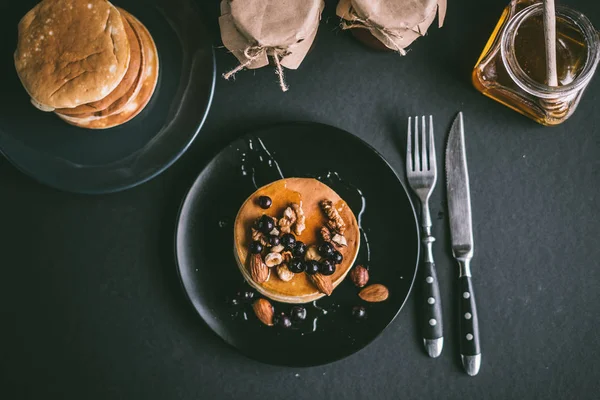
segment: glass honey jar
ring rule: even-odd
[[[542,2],[530,0],[512,0],[502,15],[473,70],[472,78],[474,86],[485,95],[542,124],[548,126],[560,124],[569,118],[575,110],[596,69],[600,56],[600,38],[590,21],[582,14],[572,9],[562,6],[556,7],[556,37],[558,86],[549,86],[546,74],[546,61],[544,27]]]

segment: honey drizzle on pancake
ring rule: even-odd
[[[278,162],[260,138],[256,137],[255,139],[248,139],[248,147],[249,151],[241,154],[241,171],[243,176],[250,176],[254,190],[267,183],[286,178]],[[366,198],[360,188],[355,186],[349,182],[342,179],[339,173],[335,171],[329,171],[325,174],[314,178],[326,184],[339,194],[342,199],[353,204],[354,199],[359,200],[361,206],[357,216],[358,225],[361,236],[361,241],[362,245],[358,254],[357,261],[368,265],[371,260],[371,253],[370,246],[367,234],[363,226],[363,217],[366,210]],[[335,205],[336,209],[343,204],[340,203]],[[254,146],[256,141],[259,146]]]
[[[328,171],[326,175],[316,177],[316,179],[326,184],[339,194],[344,199],[353,203],[352,200],[358,196],[361,206],[360,210],[357,214],[357,220],[361,236],[361,248],[358,255],[357,262],[362,258],[361,255],[364,247],[365,258],[362,262],[368,264],[371,260],[371,254],[369,241],[366,233],[362,225],[362,219],[366,209],[366,198],[361,190],[355,186],[341,178],[338,172],[332,171]],[[340,206],[340,204],[336,204],[336,208]]]

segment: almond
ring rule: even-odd
[[[313,283],[317,288],[321,292],[328,296],[332,294],[333,288],[332,282],[330,277],[317,273],[313,275],[309,275]]]
[[[259,284],[264,282],[268,280],[270,273],[269,269],[263,261],[260,254],[252,254],[250,257],[250,272],[252,280]]]
[[[357,265],[352,269],[350,273],[350,277],[353,282],[357,287],[361,288],[365,286],[368,282],[369,278],[369,275],[368,270],[361,265]]]
[[[253,309],[257,317],[260,321],[266,325],[271,326],[273,325],[273,321],[274,311],[273,307],[269,301],[263,298],[256,300],[253,304]]]
[[[365,301],[370,302],[381,302],[386,300],[389,296],[389,292],[387,288],[383,285],[379,284],[373,284],[366,287],[359,292],[359,297]]]

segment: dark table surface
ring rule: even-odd
[[[559,128],[545,128],[482,96],[470,84],[470,71],[508,0],[450,0],[445,27],[415,42],[407,57],[369,51],[337,27],[333,2],[328,2],[314,48],[298,71],[288,71],[289,93],[280,92],[272,68],[239,73],[234,83],[218,78],[212,110],[200,135],[184,157],[158,178],[126,192],[100,196],[75,195],[47,188],[18,172],[5,159],[0,161],[0,233],[2,274],[0,278],[0,397],[7,399],[59,398],[64,399],[270,399],[527,398],[597,398],[600,387],[600,318],[599,171],[600,79],[596,76],[574,116]],[[453,320],[457,268],[451,259],[441,181],[433,196],[435,250],[446,319],[446,346],[440,359],[432,360],[424,354],[417,329],[417,304],[412,296],[397,319],[378,340],[359,353],[330,365],[305,369],[273,367],[244,358],[209,330],[186,301],[178,282],[172,252],[174,221],[181,198],[197,174],[221,147],[252,128],[283,121],[316,121],[343,128],[361,137],[378,149],[402,176],[406,117],[417,114],[434,113],[438,155],[442,154],[445,134],[455,113],[461,109],[465,114],[476,250],[473,267],[477,289],[484,361],[479,376],[470,379],[461,369]],[[572,0],[568,4],[584,13],[600,26],[600,2]],[[197,0],[210,22],[218,45],[217,2]],[[219,74],[237,65],[235,59],[222,48],[216,50]]]

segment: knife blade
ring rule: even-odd
[[[463,367],[469,375],[474,376],[480,371],[481,359],[480,338],[477,313],[470,266],[474,247],[473,243],[472,220],[469,181],[465,144],[463,115],[461,111],[453,122],[448,139],[445,159],[448,206],[451,241],[453,255],[459,266],[459,299],[460,321],[459,325],[460,339],[460,350]]]

